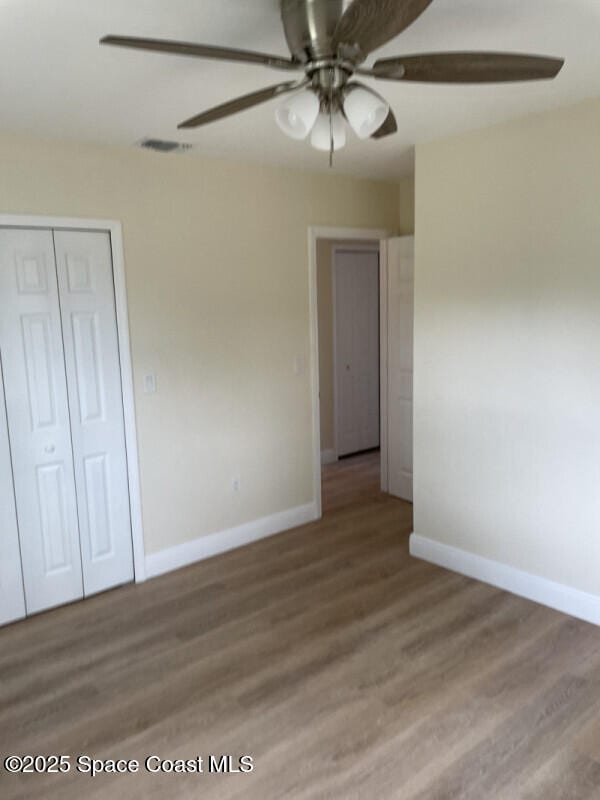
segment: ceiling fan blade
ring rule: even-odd
[[[161,53],[255,64],[286,70],[300,70],[303,66],[297,62],[282,57],[250,51],[167,40],[108,35],[100,40],[100,44]]]
[[[395,37],[412,24],[429,6],[432,0],[354,0],[339,21],[334,34],[335,45],[358,46],[363,57]]]
[[[403,56],[377,61],[370,72],[372,76],[384,79],[434,83],[461,83],[465,84],[514,82],[539,80],[555,78],[565,64],[563,59],[521,54],[462,52],[451,52]]]
[[[371,137],[372,138],[377,140],[396,133],[398,130],[397,122],[393,111],[390,109],[387,117],[383,124]]]
[[[245,110],[270,100],[282,94],[293,91],[307,85],[309,81],[303,80],[278,84],[232,100],[201,113],[185,121],[178,126],[179,130],[199,127]]]

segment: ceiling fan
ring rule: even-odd
[[[426,10],[433,0],[281,0],[281,16],[291,58],[249,51],[175,41],[110,35],[101,39],[101,44],[180,55],[262,65],[278,70],[303,73],[298,79],[279,83],[230,101],[192,117],[178,125],[180,129],[195,128],[231,115],[285,94],[291,95],[276,111],[276,121],[284,133],[296,140],[306,139],[310,133],[313,147],[332,153],[346,144],[346,122],[360,139],[380,139],[397,132],[397,123],[393,111],[383,97],[354,79],[355,75],[387,80],[430,83],[471,84],[553,79],[561,70],[565,60],[541,56],[506,53],[458,52],[409,55],[378,60],[370,67],[361,66],[369,54],[400,34]]]

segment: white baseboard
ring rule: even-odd
[[[520,570],[504,564],[424,537],[413,533],[410,538],[410,554],[415,557],[470,577],[591,623],[600,625],[600,596],[587,593]]]
[[[202,537],[146,556],[146,577],[151,578],[183,567],[199,561],[307,523],[318,518],[317,504],[315,502],[281,512],[229,529]]]
[[[332,449],[327,450],[321,450],[321,465],[331,464],[337,462],[338,458],[336,452]]]

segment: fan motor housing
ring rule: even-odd
[[[334,58],[338,55],[334,52],[333,37],[337,24],[345,11],[351,4],[352,0],[281,0],[281,13],[285,35],[290,50],[295,59],[303,63],[321,59]]]

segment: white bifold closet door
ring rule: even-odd
[[[10,444],[27,611],[32,613],[84,596],[66,378],[52,232],[36,230],[2,230],[0,234],[0,341]]]
[[[133,561],[129,495],[121,379],[110,237],[107,232],[55,231],[54,236],[69,399],[83,575],[84,593],[90,595],[133,579]]]
[[[132,552],[123,414],[110,242],[109,233],[8,229],[0,230],[0,339],[7,427],[27,614],[68,602],[130,580],[133,576]],[[2,480],[2,492],[6,494],[6,482]]]
[[[17,523],[6,414],[2,368],[0,362],[0,625],[25,617],[25,606]]]

